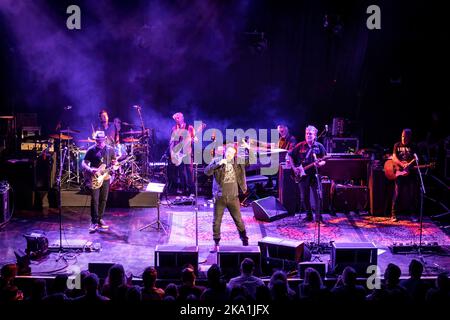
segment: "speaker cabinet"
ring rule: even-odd
[[[279,219],[283,218],[289,215],[288,211],[284,207],[275,197],[271,196],[262,199],[256,200],[252,202],[252,206],[254,214],[254,217],[258,220],[269,222]]]
[[[377,265],[377,248],[372,242],[352,243],[338,243],[332,242],[331,259],[331,271],[335,274],[341,274],[345,267],[352,266],[360,277],[368,277],[367,268],[371,265]]]
[[[363,186],[341,185],[337,184],[335,188],[333,198],[333,206],[334,210],[338,212],[361,211],[366,211],[368,204],[368,191],[367,187]]]
[[[154,258],[155,267],[158,273],[158,277],[162,279],[180,279],[182,270],[187,264],[191,264],[194,268],[196,274],[198,275],[198,246],[166,245],[157,245],[155,249],[155,253]]]
[[[308,268],[312,268],[319,272],[320,275],[322,279],[324,279],[327,273],[327,263],[325,262],[313,262],[307,261],[305,262],[300,262],[298,265],[298,275],[300,279],[305,279],[305,270]]]
[[[294,215],[296,212],[300,212],[300,195],[299,188],[292,177],[292,170],[288,165],[282,164],[279,169],[278,191],[280,203],[284,206],[290,215]]]
[[[219,246],[217,254],[217,264],[221,267],[223,275],[228,279],[235,277],[240,275],[240,266],[242,261],[246,258],[251,258],[255,264],[254,275],[258,276],[262,274],[261,269],[261,254],[259,246]]]
[[[373,167],[370,174],[369,179],[370,201],[370,213],[373,215],[382,216],[389,215],[391,210],[392,202],[393,195],[395,186],[393,181],[389,181],[385,176],[383,167]]]
[[[283,270],[288,272],[296,269],[299,262],[311,259],[311,254],[302,241],[289,240],[271,237],[265,237],[258,242],[261,253],[261,259],[262,271],[266,274],[272,274],[274,270]]]
[[[88,271],[91,273],[95,273],[98,277],[100,279],[106,279],[106,278],[108,275],[109,269],[115,264],[113,263],[88,263]]]

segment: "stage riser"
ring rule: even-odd
[[[157,207],[157,193],[149,192],[135,192],[115,191],[111,191],[108,198],[107,207],[116,208],[141,207]],[[77,207],[90,206],[90,195],[80,194],[80,191],[62,191],[61,196],[62,207]],[[45,192],[35,196],[35,207],[57,207],[56,198],[57,194],[49,193]]]

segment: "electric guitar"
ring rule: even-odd
[[[320,167],[321,166],[325,165],[326,161],[324,161],[332,156],[324,156],[324,157],[313,162],[303,167],[301,164],[299,167],[297,167],[293,166],[292,168],[294,176],[294,181],[298,184],[301,180],[306,174],[305,172],[309,169],[316,165]]]
[[[86,170],[85,173],[87,175],[85,178],[88,183],[89,187],[95,190],[100,188],[105,180],[111,178],[111,173],[113,170],[117,170],[120,166],[132,160],[134,160],[135,156],[128,156],[127,158],[108,167],[107,168],[105,164],[100,165],[95,173],[91,173],[91,172]]]
[[[193,137],[191,137],[189,133],[188,135],[183,138],[182,142],[171,148],[170,153],[171,161],[175,166],[179,166],[182,162],[185,157],[191,153],[185,153],[183,152],[186,147],[192,142]],[[202,126],[201,126],[194,131],[194,137],[206,127],[206,123],[202,123]]]
[[[412,166],[412,165],[415,161],[415,159],[413,159],[409,162],[408,162],[404,168],[397,164],[392,160],[385,161],[384,168],[385,175],[388,180],[395,180],[399,177],[401,176],[405,176],[409,175],[410,171],[411,168],[416,169],[429,168],[433,168],[435,167],[435,163],[433,163],[421,165]]]

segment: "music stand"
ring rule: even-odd
[[[145,229],[150,227],[154,228],[159,232],[161,228],[162,229],[166,235],[168,233],[166,229],[168,227],[167,223],[166,226],[160,219],[160,194],[164,192],[165,184],[159,183],[148,183],[146,190],[146,191],[150,192],[154,192],[157,193],[157,219],[149,224],[139,229],[139,231],[141,231]]]

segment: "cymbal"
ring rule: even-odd
[[[14,119],[14,116],[0,116],[0,119]]]
[[[61,133],[66,133],[71,134],[76,133],[80,133],[80,132],[79,130],[71,129],[64,129],[66,130],[61,130]]]
[[[141,130],[130,130],[132,131],[121,132],[121,134],[132,134],[130,135],[137,134],[141,134],[144,132]],[[149,133],[150,129],[146,129],[145,128],[144,133]]]
[[[132,143],[141,141],[138,139],[134,139],[136,138],[128,137],[130,138],[125,138],[121,140],[126,143]]]
[[[67,140],[71,140],[72,138],[71,136],[60,134],[62,135],[56,134],[52,134],[48,136],[55,139]]]
[[[96,141],[94,140],[89,138],[87,139],[83,139],[77,140],[77,142],[88,143],[92,143]]]

